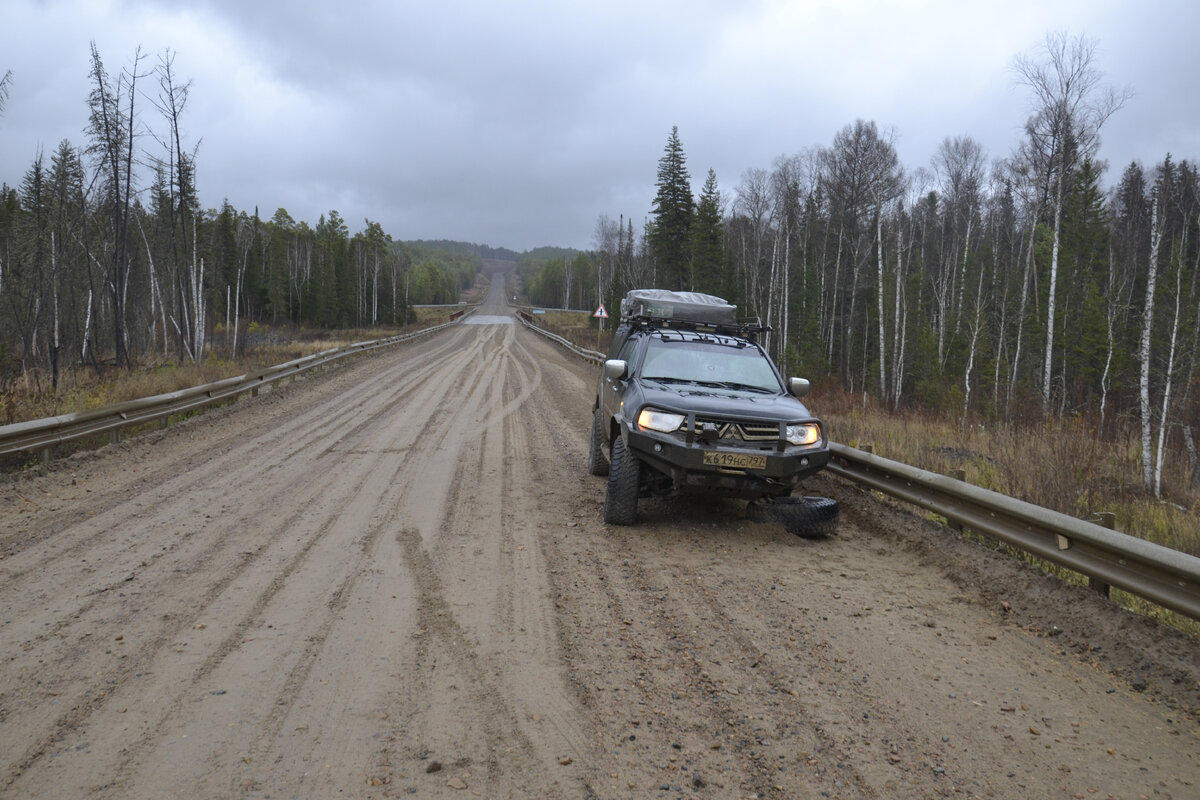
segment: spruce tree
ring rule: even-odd
[[[725,296],[727,292],[723,252],[723,232],[719,193],[715,171],[710,168],[700,194],[693,229],[692,253],[693,285],[696,290]]]
[[[648,230],[648,244],[660,286],[675,290],[689,290],[692,286],[690,250],[691,246],[691,233],[694,216],[694,204],[690,187],[690,177],[686,167],[686,157],[679,139],[677,126],[673,126],[669,139],[659,164],[656,184],[657,192],[653,205]]]

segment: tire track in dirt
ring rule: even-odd
[[[30,747],[26,755],[9,774],[12,781],[63,738],[61,732],[82,727],[90,715],[99,708],[111,694],[95,689],[95,683],[111,684],[118,683],[123,676],[148,671],[147,664],[174,639],[178,638],[186,626],[186,620],[181,618],[176,625],[164,625],[154,637],[141,637],[145,643],[132,656],[126,655],[126,670],[105,673],[103,681],[93,681],[79,691],[80,700],[73,703],[67,712],[58,716],[51,726],[52,733]],[[313,511],[319,504],[319,493],[315,492],[316,484],[325,479],[318,461],[314,461],[315,467],[303,494],[313,491],[315,497],[282,522],[275,532],[259,548],[259,552],[266,552],[282,533],[292,528],[297,521]],[[184,566],[175,566],[165,577],[161,584],[173,583],[179,588],[175,573],[182,572],[187,575],[198,572],[198,565],[210,561],[214,555],[226,549],[234,534],[230,532],[218,538],[208,547],[198,552]],[[244,558],[235,564],[235,568],[209,586],[199,602],[200,609],[207,607],[254,564],[254,558]],[[245,622],[249,624],[255,614],[285,582],[295,568],[294,564],[278,575]],[[64,614],[72,619],[80,621],[80,627],[93,623],[86,615],[95,605],[96,592],[91,594],[93,600],[77,607],[64,609]],[[452,421],[448,420],[440,427],[426,424],[419,419],[410,429],[426,437],[437,437]],[[343,424],[326,427],[329,434],[342,443],[338,447],[344,447],[347,430]],[[323,531],[318,528],[297,555],[296,563],[303,559],[311,546],[321,538]],[[212,658],[219,660],[241,633],[240,629],[232,634],[227,643],[217,649]],[[61,658],[56,665],[56,673],[69,673],[71,665]],[[432,378],[444,373],[431,363],[429,371]],[[275,438],[279,441],[294,443],[296,438],[282,435]],[[470,359],[473,354],[470,347],[462,353],[461,358]],[[329,517],[335,517],[343,510],[336,507],[329,512]],[[293,484],[280,492],[281,499],[288,490],[294,491],[297,487]],[[166,590],[166,585],[146,587],[153,591]],[[29,641],[26,645],[31,649],[44,642]],[[221,463],[212,463],[212,470],[222,471]],[[169,496],[176,494],[173,487],[163,493]],[[207,667],[200,670],[199,677],[203,677],[208,671]],[[442,392],[449,388],[449,382],[443,382]],[[44,558],[43,563],[50,563],[54,559]],[[103,526],[101,535],[106,532],[109,526]],[[94,546],[94,537],[89,537],[89,542]],[[66,639],[60,632],[56,638]],[[138,585],[147,584],[143,579]],[[119,522],[110,527],[119,527]]]
[[[408,561],[425,566],[423,606],[429,606],[432,627],[422,630],[423,660],[418,672],[434,682],[425,691],[469,698],[464,704],[484,711],[480,729],[474,738],[452,732],[472,729],[461,702],[412,718],[413,737],[404,758],[410,762],[430,753],[458,753],[450,761],[465,770],[471,765],[487,770],[484,778],[492,791],[531,791],[531,786],[546,785],[552,796],[564,790],[560,781],[575,771],[561,759],[579,760],[587,745],[559,704],[571,709],[566,693],[547,677],[559,671],[552,614],[536,620],[515,616],[516,596],[531,594],[545,604],[548,591],[529,517],[540,514],[522,489],[522,460],[512,458],[514,435],[526,427],[520,419],[538,417],[527,405],[542,380],[538,364],[513,357],[515,333],[512,325],[496,326],[478,391],[468,393],[456,416],[479,422],[461,431],[461,438],[445,443],[439,458],[455,458],[456,466],[444,518],[420,534],[423,547],[418,553],[410,533]],[[529,676],[537,676],[533,687],[528,686]]]
[[[442,358],[458,349],[454,343],[445,343],[420,363],[399,362],[377,376],[368,387],[374,390],[368,394],[355,392],[353,405],[339,409],[343,394],[304,407],[299,414],[280,417],[278,424],[257,429],[249,441],[241,431],[211,445],[202,456],[186,450],[181,457],[156,469],[158,474],[179,477],[156,485],[149,491],[140,491],[136,502],[151,509],[185,493],[193,494],[204,489],[188,482],[196,480],[192,470],[203,464],[208,475],[222,476],[241,465],[252,463],[254,454],[265,449],[276,450],[276,461],[266,467],[266,475],[279,471],[284,464],[319,462],[326,452],[312,453],[315,441],[328,441],[335,445],[347,438],[362,438],[376,423],[373,416],[355,423],[354,411],[368,412],[381,402],[402,403],[432,380],[438,380],[442,392],[453,378]],[[138,489],[131,485],[124,491],[111,491],[92,504],[88,520],[66,520],[49,515],[37,526],[41,536],[23,536],[19,546],[10,543],[0,564],[5,587],[11,587],[24,576],[42,572],[48,565],[95,548],[99,540],[116,535],[122,518],[112,514],[129,515],[130,495]],[[24,557],[52,531],[56,533],[45,552],[38,552],[36,560]],[[456,353],[456,358],[470,359],[477,353],[478,343],[470,342],[467,350]],[[132,485],[145,479],[134,471],[128,471],[127,480]],[[215,427],[218,436],[223,428]]]
[[[139,499],[138,506],[152,509],[168,505],[173,499],[187,495],[199,518],[212,509],[231,484],[247,481],[262,483],[264,477],[272,478],[282,463],[306,468],[306,474],[298,477],[293,470],[271,484],[277,497],[289,492],[304,497],[311,494],[312,484],[323,479],[328,466],[321,457],[303,456],[318,441],[330,441],[327,450],[345,446],[346,442],[372,437],[379,424],[375,417],[354,425],[339,418],[336,410],[324,403],[292,418],[280,429],[210,458],[205,465],[209,480],[199,482],[194,471],[170,479]],[[169,507],[157,516],[130,511],[128,501],[120,501],[106,514],[59,532],[60,545],[51,546],[48,553],[38,555],[25,565],[19,556],[6,559],[6,579],[2,592],[25,593],[29,586],[18,581],[30,575],[35,586],[39,575],[50,566],[81,552],[90,552],[108,559],[110,554],[98,551],[101,542],[126,553],[126,560],[132,561],[125,540],[120,539],[131,517],[138,519],[143,526],[164,527],[167,515],[178,513]],[[398,397],[397,403],[432,378],[444,377],[444,371],[432,364],[417,374],[413,384]],[[251,456],[265,449],[274,449],[274,460],[264,473]],[[237,524],[251,527],[261,516],[261,509],[253,509]],[[392,383],[393,371],[374,381],[385,389]],[[121,584],[132,571],[101,587],[96,593]],[[163,551],[155,549],[146,558],[161,559]],[[415,430],[425,430],[425,421],[416,420]],[[179,547],[178,537],[168,541],[168,547]],[[313,425],[314,420],[331,418],[325,425]],[[70,616],[70,608],[58,611],[61,617]],[[375,396],[384,396],[385,392],[377,391]],[[207,560],[208,552],[198,557]]]
[[[82,452],[61,463],[59,468],[82,477],[103,466],[96,461],[115,456],[128,462],[127,468],[104,474],[111,486],[104,494],[88,497],[87,516],[39,507],[36,526],[20,525],[0,533],[0,576],[9,579],[91,546],[90,540],[62,536],[68,528],[130,502],[131,498],[151,488],[159,488],[158,476],[183,475],[220,457],[230,464],[242,463],[261,449],[289,442],[284,460],[267,466],[267,471],[275,471],[298,454],[305,453],[313,441],[337,432],[338,421],[349,418],[341,412],[364,405],[367,399],[402,403],[432,378],[448,379],[444,358],[463,349],[462,331],[453,331],[423,343],[431,346],[425,351],[416,351],[412,345],[400,345],[395,354],[405,356],[386,366],[370,385],[375,390],[370,398],[360,394],[366,384],[358,384],[347,407],[343,377],[358,364],[336,364],[318,374],[307,376],[295,384],[282,384],[262,393],[256,400],[244,399],[180,423],[170,430],[149,432],[95,452]],[[170,436],[203,440],[202,448],[181,447],[154,453],[155,474],[147,475],[142,463],[152,461],[141,453]],[[255,427],[249,437],[240,426],[219,423],[233,414],[244,414],[250,404],[271,422]],[[52,549],[43,555],[43,563],[17,568],[14,556],[48,540]],[[302,394],[309,400],[295,412],[287,402],[289,394]],[[15,486],[0,493],[9,497],[23,496]],[[64,499],[84,499],[59,487]],[[273,410],[280,405],[289,406],[287,412]]]
[[[254,605],[217,647],[207,655],[193,674],[187,688],[179,691],[156,722],[146,729],[139,742],[123,747],[110,789],[119,793],[142,794],[141,787],[125,785],[137,781],[137,775],[145,770],[145,762],[161,760],[155,752],[164,739],[174,738],[169,731],[185,713],[187,703],[194,703],[197,691],[245,641],[250,631],[261,623],[264,614],[328,534],[328,528],[323,528],[312,536],[258,598]],[[256,738],[245,746],[242,758],[252,763],[278,735],[291,704],[309,679],[315,663],[363,573],[363,567],[373,555],[379,539],[395,520],[385,518],[373,525],[359,545],[361,552],[349,565],[342,579],[328,596],[320,616],[310,617],[304,646],[286,669],[274,703],[259,724]],[[168,786],[144,786],[146,794],[166,790]]]

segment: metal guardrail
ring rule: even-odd
[[[355,343],[342,348],[333,348],[258,371],[191,388],[70,414],[0,426],[0,456],[25,451],[42,453],[43,461],[49,461],[53,445],[108,433],[114,441],[118,440],[121,429],[156,421],[166,422],[170,415],[182,413],[235,397],[247,392],[254,394],[261,388],[285,378],[291,378],[341,358],[415,339],[456,324],[472,312],[473,308],[457,315],[454,321],[412,333]]]
[[[1194,619],[1200,619],[1200,558],[1114,531],[1100,525],[1037,506],[945,476],[886,459],[844,445],[831,443],[831,458],[827,469],[841,476],[946,517],[950,521],[991,536],[1038,557],[1083,574],[1099,582],[1119,588]]]
[[[578,347],[566,339],[539,327],[526,318],[528,312],[518,312],[518,318],[525,327],[559,344],[581,358],[595,364],[602,364],[605,358],[603,353]]]

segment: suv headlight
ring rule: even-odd
[[[685,420],[685,416],[681,414],[663,411],[648,407],[641,410],[638,417],[637,424],[640,429],[646,429],[669,433],[678,430]]]
[[[790,444],[799,446],[817,444],[821,439],[821,435],[820,426],[815,423],[803,423],[801,424],[789,424],[787,427],[787,440]]]

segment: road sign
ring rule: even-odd
[[[609,315],[602,303],[594,313],[593,317],[602,319],[606,319]]]

